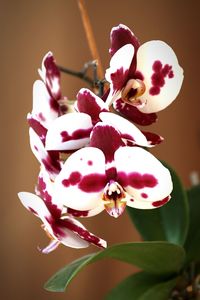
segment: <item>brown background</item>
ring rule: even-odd
[[[74,280],[65,294],[52,294],[43,290],[42,285],[56,270],[78,257],[96,249],[92,247],[85,250],[76,250],[60,247],[56,252],[46,256],[39,253],[36,248],[37,245],[44,245],[47,241],[38,221],[22,207],[16,195],[20,190],[33,191],[38,171],[38,164],[30,151],[28,137],[28,127],[26,121],[26,114],[31,110],[32,102],[32,83],[38,78],[37,69],[40,65],[43,55],[49,50],[53,51],[57,61],[61,65],[77,70],[81,69],[83,63],[91,59],[76,2],[75,0],[46,0],[24,1],[5,0],[0,2],[0,23],[1,41],[0,45],[1,85],[0,93],[1,97],[1,181],[1,207],[0,211],[1,229],[1,281],[0,298],[8,300],[36,300],[66,299],[75,300],[102,299],[104,294],[116,283],[136,269],[125,264],[114,261],[104,261],[88,267]],[[200,51],[199,36],[199,12],[198,1],[181,1],[165,0],[137,1],[125,0],[121,1],[107,0],[96,1],[86,0],[87,5],[104,68],[108,66],[109,59],[108,50],[110,29],[119,23],[124,23],[132,29],[142,42],[154,39],[160,39],[165,41],[173,47],[185,72],[185,81],[181,92],[177,100],[167,109],[159,114],[159,120],[152,128],[165,137],[165,142],[153,151],[160,158],[164,159],[173,166],[181,176],[185,184],[189,185],[189,173],[193,170],[199,171],[200,167],[199,153],[200,148],[199,87],[199,55]],[[90,230],[109,240],[109,244],[128,241],[138,240],[139,236],[133,228],[126,214],[116,221],[103,213],[98,216],[85,222]],[[80,87],[86,85],[79,80],[63,75],[62,86],[64,94],[73,99]]]

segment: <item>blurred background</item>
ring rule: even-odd
[[[65,294],[54,294],[43,290],[43,284],[53,273],[66,264],[83,255],[98,250],[92,246],[85,250],[75,250],[62,246],[53,253],[48,255],[43,255],[37,251],[37,245],[44,246],[48,241],[37,219],[22,207],[17,197],[17,191],[33,191],[39,168],[38,164],[29,147],[28,130],[26,115],[32,109],[32,84],[38,77],[37,70],[45,53],[51,49],[58,64],[76,70],[80,70],[85,62],[91,60],[90,54],[76,0],[25,0],[0,0],[0,22],[1,42],[0,46],[1,60],[1,107],[0,112],[1,148],[1,202],[0,206],[1,236],[1,299],[12,300],[54,300],[68,299],[73,300],[103,299],[103,295],[123,278],[136,271],[136,268],[111,260],[103,261],[87,267],[72,283]],[[145,1],[127,0],[120,1],[110,0],[103,0],[99,1],[85,0],[103,65],[104,70],[108,67],[109,59],[109,34],[112,27],[122,23],[130,27],[142,43],[149,40],[156,39],[164,40],[175,50],[180,64],[185,70],[185,79],[181,92],[175,102],[165,110],[159,113],[159,120],[151,129],[165,137],[165,142],[152,151],[156,156],[166,161],[173,166],[181,177],[186,186],[190,186],[189,173],[200,170],[200,102],[198,89],[200,84],[199,77],[199,56],[200,50],[199,35],[200,1],[158,0]],[[116,220],[103,213],[98,216],[84,222],[91,231],[108,240],[109,244],[141,240],[126,214]],[[80,87],[87,87],[81,80],[62,74],[62,94],[74,99]]]

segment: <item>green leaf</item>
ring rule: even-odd
[[[169,170],[171,174],[173,183],[173,191],[171,195],[171,200],[167,204],[160,208],[149,210],[143,210],[128,208],[128,212],[133,222],[140,233],[145,240],[165,240],[176,244],[183,245],[185,241],[188,229],[189,217],[188,205],[187,196],[185,191],[179,178],[173,169],[169,167],[166,163],[162,162]]]
[[[162,282],[154,286],[143,294],[142,296],[137,299],[139,300],[156,300],[154,299],[161,300],[168,300],[169,295],[172,290],[176,285],[176,284],[178,277],[164,282]]]
[[[200,185],[198,185],[193,187],[187,191],[189,206],[190,218],[190,222],[188,234],[185,246],[187,254],[187,258],[189,261],[193,260],[200,261]]]
[[[119,244],[110,247],[100,252],[95,253],[82,257],[61,269],[54,275],[53,275],[45,285],[45,289],[51,291],[55,291],[60,292],[64,291],[67,286],[74,277],[87,265],[100,260],[104,258],[112,258],[129,263],[129,264],[133,264],[143,269],[147,272],[159,275],[167,276],[178,272],[181,268],[184,262],[185,257],[185,253],[183,248],[177,245],[172,244],[165,242],[138,242],[136,243]]]
[[[164,281],[159,277],[144,272],[140,272],[130,276],[117,285],[114,289],[113,288],[105,298],[105,300],[128,300],[132,299],[137,300],[163,300],[167,300],[171,290],[175,287],[178,277],[176,277],[167,281]]]

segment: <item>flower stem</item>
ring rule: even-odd
[[[92,28],[89,17],[84,0],[78,0],[78,4],[82,19],[83,24],[87,39],[90,50],[92,57],[93,60],[97,60],[98,64],[98,68],[97,70],[99,78],[104,78],[104,74],[101,61],[100,58],[96,44]]]
[[[94,80],[87,76],[86,73],[89,67],[90,63],[90,62],[86,64],[85,65],[82,71],[76,71],[60,66],[58,66],[58,67],[60,71],[65,73],[79,78],[83,80],[88,83],[92,88],[94,84]]]

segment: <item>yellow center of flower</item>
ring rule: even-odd
[[[118,183],[114,181],[110,181],[107,185],[104,190],[103,197],[104,206],[109,215],[110,215],[116,218],[120,216],[124,211],[126,206],[126,194],[123,189]]]
[[[144,83],[142,80],[138,79],[130,79],[127,83],[123,90],[122,89],[121,97],[123,101],[134,106],[142,106],[145,104],[144,100],[141,100],[140,97],[141,96],[145,93],[146,88]]]

